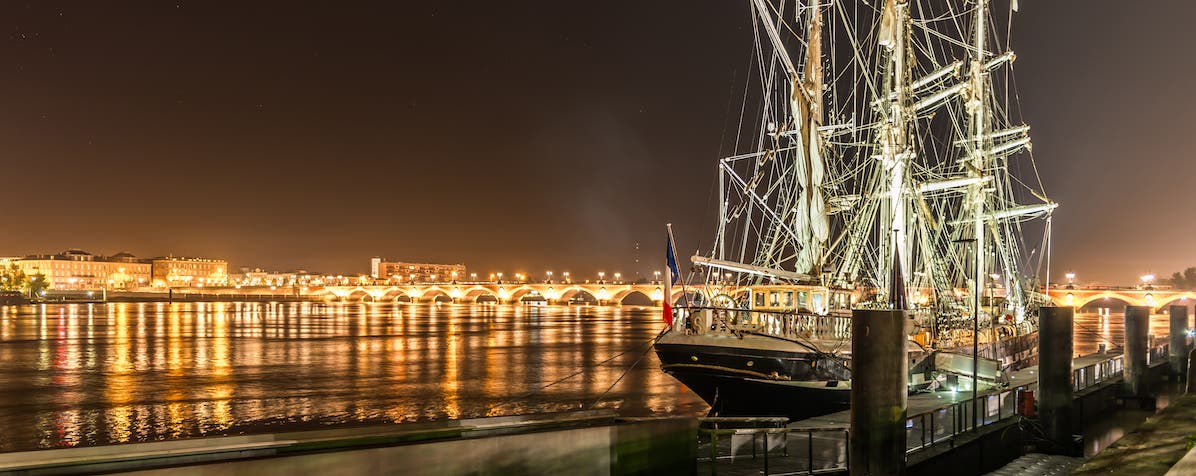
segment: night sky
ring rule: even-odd
[[[419,261],[465,262],[473,271],[606,273],[649,274],[663,253],[663,223],[673,222],[681,254],[710,247],[714,224],[714,163],[728,148],[738,117],[730,102],[738,100],[751,54],[750,10],[747,1],[669,2],[337,2],[333,9],[306,2],[0,2],[0,140],[6,225],[0,236],[0,255],[54,252],[73,246],[104,254],[126,251],[145,257],[170,253],[228,258],[233,266],[364,273],[372,255]],[[1191,87],[1196,68],[1190,25],[1196,2],[1176,0],[1137,5],[1104,0],[1022,0],[1013,37],[1023,117],[1034,127],[1034,152],[1049,194],[1063,206],[1055,213],[1054,279],[1070,268],[1083,280],[1130,283],[1147,271],[1162,275],[1196,263],[1196,157],[1196,98]],[[642,264],[634,265],[637,240]]]

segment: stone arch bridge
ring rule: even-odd
[[[306,288],[301,295],[313,298],[358,302],[392,302],[399,301],[472,303],[482,301],[493,301],[503,303],[517,303],[530,300],[545,301],[551,304],[567,304],[575,298],[587,298],[600,304],[620,304],[636,294],[658,306],[663,299],[663,286],[655,283],[641,284],[612,283],[451,283],[400,285],[328,286]],[[671,297],[674,302],[680,299],[687,290],[692,294],[699,294],[705,291],[692,287],[685,289],[675,288]]]
[[[1079,309],[1091,304],[1099,304],[1105,302],[1119,301],[1125,305],[1148,306],[1157,311],[1167,308],[1171,305],[1179,305],[1188,306],[1196,301],[1196,292],[1179,290],[1143,288],[1115,287],[1105,287],[1088,289],[1062,287],[1051,289],[1048,295],[1055,304],[1063,306],[1073,306]]]

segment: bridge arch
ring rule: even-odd
[[[1187,306],[1192,305],[1194,299],[1196,299],[1196,294],[1190,293],[1185,293],[1181,294],[1178,294],[1162,296],[1156,300],[1156,304],[1160,312],[1167,309],[1172,305]]]
[[[655,298],[642,290],[634,288],[629,288],[616,292],[611,298],[612,301],[622,304],[626,299],[637,296],[640,297],[640,301],[645,301],[650,304],[660,300],[661,296],[659,295]],[[657,295],[661,292],[658,288],[657,290]]]
[[[1102,293],[1087,295],[1076,293],[1065,293],[1062,297],[1058,298],[1059,304],[1074,306],[1077,309],[1082,309],[1087,306],[1094,303],[1117,301],[1127,305],[1145,305],[1145,300],[1119,293],[1113,292]]]
[[[378,300],[381,302],[412,302],[413,300],[411,296],[405,290],[392,287],[393,288],[386,289]]]
[[[346,300],[356,302],[374,302],[374,296],[366,290],[362,288],[357,288],[348,292],[344,297]]]
[[[500,299],[498,293],[490,289],[479,286],[478,286],[464,290],[461,299],[462,302],[480,302],[484,296],[489,298],[484,301],[499,301]]]
[[[696,289],[674,289],[670,301],[673,306],[686,303],[685,297],[688,296],[689,300],[689,304],[698,306],[705,305],[707,301],[706,296],[701,292]]]
[[[508,301],[515,303],[521,302],[524,298],[529,296],[540,295],[536,289],[528,286],[522,286],[509,292]]]
[[[569,303],[574,298],[580,295],[587,297],[586,301],[591,302],[598,302],[598,298],[595,294],[584,288],[575,286],[564,289],[557,295],[557,301],[563,303]]]
[[[451,294],[447,291],[438,287],[434,287],[426,290],[421,294],[420,299],[427,302],[452,302],[453,300]]]

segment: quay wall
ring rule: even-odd
[[[581,412],[577,414],[501,417],[331,430],[213,438],[0,454],[0,474],[123,474],[144,476],[273,475],[319,474],[324,475],[556,475],[585,476],[694,474],[696,467],[697,418],[615,418],[607,412]]]

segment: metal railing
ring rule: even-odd
[[[682,328],[687,332],[696,334],[711,333],[741,336],[745,334],[759,334],[791,340],[846,340],[850,339],[851,318],[846,316],[827,316],[804,313],[790,313],[711,307],[687,307],[678,309],[678,318]]]
[[[745,445],[750,444],[752,461],[763,464],[764,475],[776,469],[786,474],[816,474],[848,470],[849,426],[778,427],[783,418],[750,418],[718,417],[700,419],[698,444],[710,445],[699,459],[699,468],[710,468],[710,474],[717,474],[720,461],[735,461]],[[907,455],[941,444],[955,445],[958,436],[973,430],[1005,421],[1016,416],[1018,394],[1036,385],[1036,380],[1018,386],[987,390],[978,394],[976,409],[979,413],[974,416],[971,399],[951,401],[930,410],[906,416]],[[1110,353],[1107,358],[1073,371],[1074,390],[1086,389],[1121,376],[1124,366],[1124,356]],[[1148,358],[1152,363],[1167,359],[1167,345],[1149,348]],[[758,446],[763,441],[763,452]]]
[[[1106,381],[1120,376],[1124,368],[1124,357],[1121,355],[1115,355],[1106,360],[1073,370],[1073,391],[1080,391],[1089,388]]]

